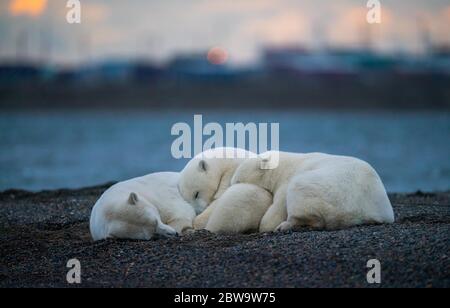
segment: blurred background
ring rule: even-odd
[[[303,152],[317,151],[356,156],[366,160],[378,170],[388,190],[396,192],[450,190],[450,2],[446,0],[381,0],[381,24],[368,24],[366,0],[315,1],[285,0],[87,0],[81,1],[81,24],[68,24],[66,0],[0,0],[0,190],[12,188],[34,190],[81,187],[120,180],[156,171],[179,171],[187,161],[173,159],[169,150],[175,137],[169,133],[172,125],[178,122],[192,123],[194,113],[204,114],[203,122],[280,122],[280,150]]]

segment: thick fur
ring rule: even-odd
[[[267,210],[272,203],[272,195],[265,190],[255,185],[249,184],[237,184],[230,187],[224,192],[220,198],[214,201],[214,208],[207,222],[205,229],[215,233],[235,234],[253,232],[258,231],[260,222]]]
[[[179,179],[179,173],[169,172],[160,172],[118,183],[106,190],[96,203],[91,213],[90,226],[91,234],[94,240],[113,238],[149,240],[156,234],[163,236],[174,236],[193,228],[193,221],[196,214],[194,208],[184,201],[180,195],[177,186]]]
[[[323,229],[339,229],[361,224],[382,223],[394,223],[394,213],[384,187],[377,173],[368,163],[352,157],[338,156],[319,153],[300,154],[281,152],[269,152],[256,159],[249,159],[239,165],[233,177],[232,184],[241,183],[250,183],[259,186],[273,193],[273,203],[262,219],[259,232],[267,232],[277,230],[289,230],[296,227],[307,226]],[[279,163],[277,168],[271,169],[262,168],[273,155],[279,155]]]
[[[195,225],[199,230],[205,228],[209,217],[213,211],[214,207],[208,208],[211,205],[227,190],[230,185],[231,179],[237,167],[247,158],[256,157],[256,154],[241,149],[231,148],[215,148],[204,152],[198,155],[191,160],[180,173],[179,190],[182,197],[195,208],[197,213],[203,213],[197,217]]]

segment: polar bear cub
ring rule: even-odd
[[[239,148],[221,147],[204,151],[193,158],[180,173],[180,178],[178,186],[181,196],[189,203],[198,208],[198,212],[205,211],[195,219],[195,229],[201,229],[205,228],[210,215],[215,207],[214,202],[227,190],[230,185],[231,179],[235,171],[239,164],[248,158],[256,158],[256,154]]]
[[[261,187],[273,193],[273,203],[262,219],[260,231],[287,230],[301,226],[309,226],[322,229],[339,229],[361,224],[380,223],[394,223],[394,213],[381,179],[376,172],[368,163],[352,157],[338,156],[319,153],[300,154],[281,152],[266,152],[256,159],[249,159],[240,164],[233,177],[232,184],[239,183],[250,183]],[[272,169],[263,167],[269,165],[272,157],[277,157],[278,167]]]
[[[215,233],[224,233],[228,234],[239,233],[247,233],[259,230],[260,221],[272,203],[272,195],[265,190],[255,185],[249,184],[236,184],[228,188],[214,203],[214,208],[206,224],[205,230]]]
[[[110,238],[149,240],[156,234],[163,236],[174,236],[192,228],[196,213],[194,208],[182,199],[178,191],[177,185],[179,180],[179,173],[171,172],[155,173],[118,183],[106,190],[93,207],[90,220],[90,229],[93,240],[98,240]]]

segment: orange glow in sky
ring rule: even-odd
[[[209,62],[216,65],[221,65],[225,63],[228,59],[228,53],[223,48],[217,47],[213,47],[215,48],[210,49],[207,56]]]
[[[45,9],[47,4],[47,0],[11,0],[9,5],[9,9],[10,13],[14,16],[23,15],[28,15],[36,17],[37,16],[41,15],[44,10]]]

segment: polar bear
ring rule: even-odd
[[[178,191],[177,185],[179,180],[179,173],[171,172],[159,172],[118,183],[106,190],[93,207],[90,220],[90,229],[92,237],[95,241],[108,238],[119,238],[128,239],[149,240],[156,234],[163,236],[175,236],[193,228],[193,222],[197,210],[183,200]]]
[[[229,187],[218,199],[214,201],[214,209],[206,223],[205,229],[211,232],[215,233],[234,234],[254,232],[259,230],[260,221],[272,203],[272,195],[267,191],[255,185],[249,184],[237,184]]]
[[[256,154],[239,148],[221,147],[204,151],[193,158],[180,173],[180,178],[178,186],[181,196],[189,203],[198,208],[198,212],[204,212],[196,218],[194,224],[195,229],[201,229],[205,228],[209,218],[216,205],[214,201],[218,199],[228,188],[232,177],[239,164],[248,158],[257,158]]]
[[[301,154],[281,152],[268,152],[255,159],[249,159],[240,164],[231,180],[231,184],[244,183],[250,183],[261,187],[273,193],[273,203],[261,221],[261,232],[277,230],[289,230],[295,227],[306,226],[322,229],[339,229],[361,224],[380,223],[394,223],[394,213],[381,179],[373,168],[367,162],[351,157],[330,155],[321,153],[313,153]],[[277,157],[278,167],[272,169],[267,167],[272,157]]]

